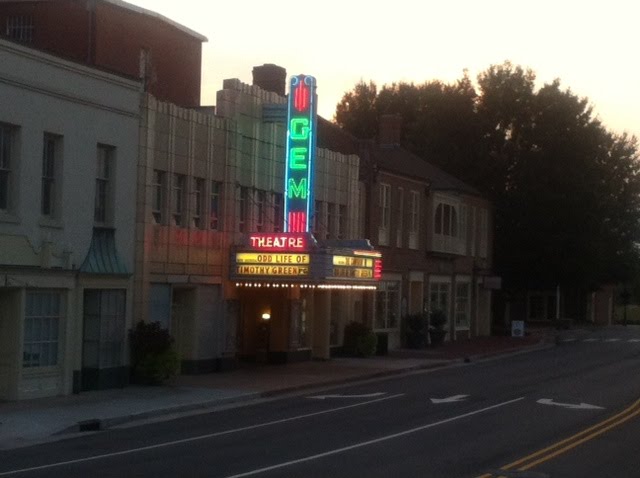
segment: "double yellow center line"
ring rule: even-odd
[[[640,414],[640,399],[621,412],[586,429],[576,434],[518,460],[500,468],[500,471],[496,473],[486,473],[476,478],[506,478],[500,473],[504,471],[507,472],[511,470],[525,471],[550,460],[582,444],[595,438],[620,425],[630,420]]]

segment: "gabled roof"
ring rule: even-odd
[[[416,155],[397,146],[378,145],[373,147],[372,153],[379,170],[383,170],[391,173],[395,173],[414,178],[429,181],[431,185],[431,190],[450,191],[454,191],[477,196],[483,196],[478,190]]]
[[[412,178],[430,182],[432,190],[449,191],[454,191],[476,196],[483,196],[478,190],[446,172],[422,158],[396,145],[380,145],[369,140],[361,141],[335,124],[318,116],[318,147],[327,149],[345,154],[357,154],[362,157],[362,148],[369,148],[372,162],[377,165],[378,169]]]

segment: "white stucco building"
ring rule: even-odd
[[[60,59],[10,42],[0,40],[0,210],[0,401],[56,395],[127,383],[126,331],[131,327],[132,293],[134,258],[135,202],[139,112],[141,86],[139,82]]]

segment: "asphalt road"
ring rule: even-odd
[[[81,437],[32,447],[0,452],[0,476],[49,477],[298,477],[508,477],[570,477],[591,478],[640,476],[640,462],[635,445],[640,439],[640,385],[640,328],[630,328],[592,332],[568,332],[556,348],[501,359],[457,366],[290,397],[163,422],[87,434]]]

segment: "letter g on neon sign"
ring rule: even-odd
[[[307,140],[309,136],[310,129],[309,124],[309,119],[305,118],[292,118],[290,124],[290,131],[291,139],[296,140]]]

